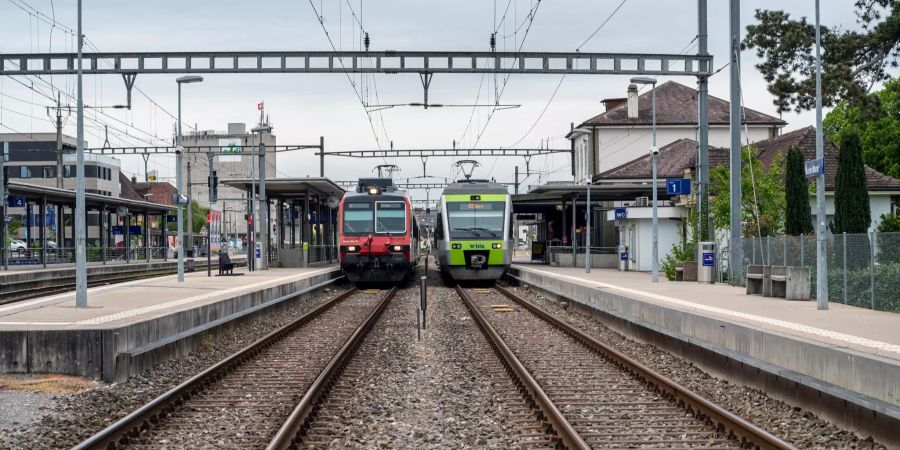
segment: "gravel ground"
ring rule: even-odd
[[[576,311],[564,308],[560,303],[533,290],[522,287],[512,287],[513,292],[540,305],[548,311],[574,325],[600,341],[622,352],[743,418],[751,421],[771,433],[801,448],[886,449],[870,438],[861,438],[854,433],[840,428],[818,417],[813,413],[769,397],[762,391],[729,383],[728,381],[711,376],[689,362],[674,356],[652,345],[635,342],[608,328],[599,320]]]
[[[341,291],[346,288],[330,286],[306,300],[282,312],[270,314],[260,320],[245,323],[181,358],[164,362],[153,369],[120,384],[104,385],[77,393],[58,395],[34,402],[29,406],[19,403],[11,405],[1,401],[2,409],[20,417],[41,416],[39,420],[17,425],[0,424],[0,448],[20,449],[29,448],[68,448],[83,440],[189,377],[215,363],[275,329],[285,324],[336,295],[336,291]],[[9,391],[0,390],[0,395],[17,396]]]
[[[319,411],[310,433],[302,439],[301,447],[356,448],[520,448],[527,442],[547,442],[539,424],[492,351],[487,342],[452,289],[438,286],[430,288],[427,329],[419,342],[416,336],[416,312],[419,299],[418,288],[406,289],[398,294],[345,370],[329,397]],[[438,283],[433,278],[430,287]],[[525,437],[532,432],[536,437]]]

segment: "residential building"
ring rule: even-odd
[[[648,154],[652,141],[652,95],[649,87],[640,95],[636,86],[631,85],[626,98],[612,98],[603,100],[606,110],[602,113],[579,124],[567,137],[572,140],[573,156],[573,172],[576,182],[591,178]],[[656,86],[656,123],[657,147],[662,147],[681,139],[698,140],[698,91],[676,82],[669,81]],[[743,114],[741,139],[743,143],[755,142],[776,136],[780,128],[786,125],[785,121],[748,108],[742,108]],[[714,96],[709,96],[709,146],[725,147],[730,145],[730,132],[729,123],[730,103]]]

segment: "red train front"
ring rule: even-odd
[[[412,212],[410,199],[406,192],[397,190],[391,179],[379,178],[361,178],[355,192],[348,192],[341,200],[339,208],[339,251],[341,268],[352,283],[397,283],[406,278],[413,270],[417,262],[419,231],[417,222]]]

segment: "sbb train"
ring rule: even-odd
[[[511,263],[514,242],[513,238],[511,198],[505,186],[500,184],[474,180],[450,184],[443,192],[438,207],[434,235],[440,269],[444,274],[457,281],[472,281],[477,280],[494,281],[502,277]]]
[[[397,283],[403,281],[416,267],[419,249],[419,225],[412,213],[411,202],[407,193],[396,188],[391,179],[379,178],[361,178],[355,192],[347,192],[339,203],[339,258],[341,269],[352,283]]]

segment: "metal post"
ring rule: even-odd
[[[191,165],[191,160],[194,156],[190,156],[187,161],[186,182],[187,197],[188,203],[186,206],[187,222],[187,247],[190,248],[192,257],[197,257],[193,253],[194,241],[193,228],[192,187],[192,178],[191,174],[192,170]]]
[[[801,262],[800,266],[805,268],[805,243],[804,236],[802,233],[800,236],[800,255]]]
[[[710,236],[709,227],[708,195],[709,173],[708,146],[709,132],[708,105],[708,78],[701,75],[698,79],[698,139],[699,147],[698,178],[698,218],[700,237],[699,241],[708,241]],[[698,55],[708,55],[707,8],[707,0],[698,0]],[[710,69],[701,67],[701,69]]]
[[[730,255],[729,261],[730,281],[732,285],[738,284],[742,270],[743,258],[741,219],[741,184],[742,172],[740,115],[741,111],[740,82],[740,0],[730,0],[730,123],[731,146],[730,153]]]
[[[651,95],[652,103],[651,109],[652,113],[652,141],[651,145],[652,163],[652,197],[653,201],[652,216],[652,266],[651,281],[655,283],[659,281],[659,266],[658,243],[658,211],[657,166],[658,152],[656,146],[656,99],[655,90],[656,84],[654,83],[652,87]]]
[[[164,210],[162,214],[161,244],[163,248],[163,260],[166,261],[168,260],[168,244],[167,240],[168,234],[168,210]]]
[[[420,276],[420,308],[422,312],[422,328],[427,330],[427,313],[427,276]]]
[[[784,236],[783,237],[783,265],[788,266],[788,262],[787,258],[788,250],[787,251],[788,243],[787,245],[788,240],[788,236],[786,235]]]
[[[768,265],[772,265],[771,260],[771,253],[770,236],[766,236],[766,264]]]
[[[324,161],[325,156],[324,151],[325,153],[324,140],[324,136],[320,136],[320,144],[319,148],[320,152],[320,177],[325,177],[325,159]]]
[[[150,218],[150,214],[148,209],[144,214],[143,221],[144,240],[145,256],[148,263],[151,261],[150,228],[149,226]]]
[[[515,182],[514,190],[514,194],[519,194],[519,166],[515,166],[515,173],[514,184]]]
[[[869,233],[870,239],[870,297],[871,307],[874,311],[875,307],[875,261],[876,233],[872,232]]]
[[[82,22],[82,1],[78,0],[78,37],[77,111],[77,139],[76,162],[76,202],[74,216],[75,231],[76,287],[76,307],[88,307],[87,290],[86,257],[86,241],[85,198],[84,131],[83,79],[82,56],[83,43]]]
[[[182,173],[183,157],[181,149],[176,150],[176,186],[178,197],[178,201],[176,201],[177,215],[177,232],[176,239],[177,267],[177,278],[178,282],[184,282],[184,258],[183,237],[184,233],[183,214],[183,209],[181,204],[182,186]],[[182,133],[181,106],[181,89],[182,83],[177,83],[178,89],[177,111],[178,145],[182,145],[183,138]]]
[[[211,277],[211,239],[212,235],[211,230],[212,232],[211,221],[212,215],[210,212],[210,220],[207,225],[207,273],[208,277]]]
[[[587,180],[586,212],[585,243],[585,273],[590,273],[591,265],[590,249],[591,245],[591,180]]]
[[[248,258],[250,271],[256,270],[255,259],[256,231],[257,224],[256,217],[256,206],[255,202],[256,192],[256,162],[251,153],[251,179],[249,200],[251,223],[249,227],[248,240],[248,249],[249,253]]]
[[[576,199],[577,201],[577,196],[573,196],[572,201],[572,223],[571,240],[571,244],[572,252],[571,250],[572,260],[572,268],[576,268],[577,251],[576,238],[577,218],[576,214],[577,206]]]
[[[843,288],[842,286],[843,294],[843,300],[846,305],[848,301],[847,290],[847,233],[843,231],[842,235],[843,245],[843,269],[842,273],[843,277]]]
[[[9,142],[3,142],[3,148],[0,152],[0,222],[0,243],[2,243],[2,247],[0,247],[0,262],[2,262],[4,270],[8,269],[6,257],[9,247],[5,244],[7,232],[6,216],[7,214],[6,210],[7,198],[5,174],[5,161],[8,150]]]
[[[817,229],[816,233],[817,245],[817,280],[821,280],[817,284],[817,309],[822,310],[828,309],[827,263],[826,254],[826,232],[825,183],[824,170],[816,177],[817,221]],[[816,158],[824,160],[822,121],[821,76],[821,60],[820,15],[819,0],[815,0],[816,40]]]
[[[269,203],[266,197],[266,167],[265,156],[266,152],[263,140],[263,133],[262,130],[259,134],[259,190],[260,200],[259,198],[261,221],[261,237],[262,241],[261,250],[262,270],[268,270],[269,266],[268,261],[270,238]]]
[[[130,262],[131,243],[130,234],[130,224],[131,212],[125,214],[125,216],[123,220],[124,236],[123,248],[125,252],[125,260],[126,264]]]
[[[39,231],[40,251],[40,256],[43,268],[47,268],[47,256],[46,241],[47,243],[46,234],[46,223],[47,201],[46,196],[42,196],[39,204],[40,226]]]
[[[104,202],[101,206],[101,215],[100,219],[101,229],[100,235],[101,239],[101,260],[103,265],[105,265],[107,260],[107,248],[109,244],[109,214],[106,208],[106,204]]]

